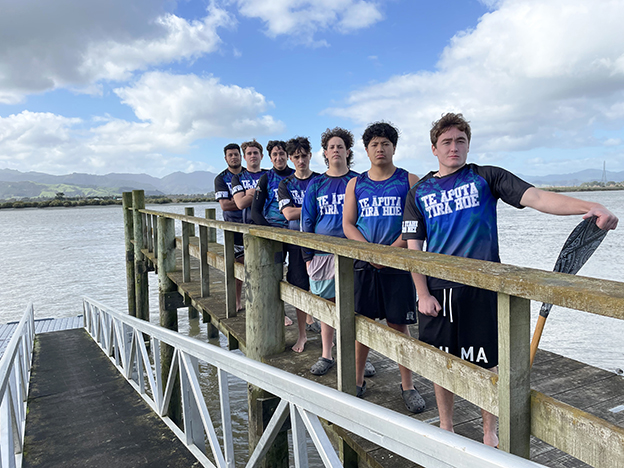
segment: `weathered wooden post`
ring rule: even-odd
[[[206,297],[210,296],[210,277],[209,266],[207,260],[207,256],[209,243],[216,243],[216,228],[208,228],[204,226],[199,226],[200,241],[200,268],[201,290],[201,296]],[[204,313],[203,319],[207,324],[207,334],[208,338],[217,338],[219,335],[219,331],[217,327],[212,324],[210,315]],[[210,208],[205,210],[205,217],[208,219],[216,219],[216,209]]]
[[[173,219],[160,216],[157,221],[158,229],[158,237],[157,241],[159,254],[158,258],[159,304],[160,326],[178,332],[178,323],[177,308],[184,306],[181,295],[177,291],[177,285],[168,277],[168,273],[175,270],[176,263],[175,250],[175,223]],[[174,387],[168,411],[169,417],[179,425],[182,420],[181,397],[179,379],[175,379],[177,383]],[[163,342],[160,349],[162,376],[163,383],[167,381],[175,349]]]
[[[217,241],[217,232],[216,228],[209,228],[208,231],[208,242],[211,243],[216,243]],[[209,208],[205,210],[205,217],[208,219],[216,220],[216,209],[214,208]]]
[[[499,405],[499,445],[502,450],[529,459],[530,453],[530,300],[498,293],[499,377],[498,383]]]
[[[335,296],[337,320],[336,325],[337,361],[337,389],[355,396],[356,393],[355,358],[355,328],[354,305],[354,286],[353,259],[335,255]],[[358,468],[358,455],[341,437],[339,444],[340,455],[345,468]]]
[[[245,269],[246,297],[246,348],[248,357],[261,361],[267,356],[283,352],[285,347],[284,324],[284,304],[280,297],[280,282],[283,276],[283,252],[281,243],[249,235],[244,235],[244,245],[246,254]],[[250,454],[256,446],[279,400],[264,390],[250,385],[248,389],[249,425],[249,436]],[[288,467],[288,451],[287,430],[282,430],[264,459],[263,466],[267,468],[275,468]]]
[[[124,236],[125,240],[126,266],[127,298],[128,304],[128,314],[132,316],[136,316],[135,274],[134,257],[134,250],[133,241],[134,237],[133,224],[132,201],[132,192],[122,192],[122,202],[124,222]]]
[[[157,260],[158,254],[158,249],[157,242],[158,236],[157,217],[156,215],[152,215],[153,236],[154,242],[153,240],[153,245],[154,251],[153,249],[154,256]],[[154,266],[157,268],[157,265]]]
[[[224,269],[226,300],[226,317],[229,318],[237,316],[236,299],[236,282],[234,270],[235,257],[234,246],[234,232],[230,231],[224,230]]]
[[[190,243],[190,237],[195,237],[195,227],[194,223],[182,222],[183,246],[183,276],[184,282],[191,282],[191,272],[190,253],[189,249]],[[189,319],[194,319],[198,317],[198,312],[196,308],[189,304],[188,307],[188,315]],[[190,216],[194,216],[194,207],[185,207],[185,215]]]
[[[144,320],[149,321],[149,307],[148,276],[147,261],[142,251],[145,247],[144,238],[144,216],[138,211],[145,208],[144,190],[132,190],[133,219],[134,247],[135,283],[136,309],[136,317]]]

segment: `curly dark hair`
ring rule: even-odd
[[[435,147],[440,136],[451,128],[454,127],[465,133],[469,143],[471,139],[471,129],[468,121],[463,116],[461,113],[456,114],[454,113],[446,113],[438,120],[432,123],[432,127],[430,133],[431,144]]]
[[[227,155],[227,151],[230,150],[238,150],[239,154],[243,154],[241,153],[241,149],[239,145],[235,143],[230,143],[224,147],[224,154]]]
[[[262,154],[263,152],[263,148],[261,144],[254,139],[251,141],[245,142],[241,145],[243,153],[244,154],[247,148],[250,147],[254,147],[258,148],[260,153]]]
[[[290,156],[299,151],[303,151],[307,154],[311,154],[312,150],[310,142],[308,137],[295,136],[286,143],[286,151],[288,154]]]
[[[398,129],[391,124],[383,121],[378,121],[380,122],[375,122],[369,125],[363,133],[362,138],[365,147],[367,148],[371,140],[375,138],[375,137],[386,138],[396,147],[399,137],[399,133]]]
[[[327,150],[328,143],[331,138],[337,137],[342,139],[344,143],[348,153],[347,158],[347,166],[350,168],[353,162],[353,153],[352,149],[354,141],[354,135],[349,131],[340,127],[335,127],[332,129],[326,129],[326,131],[322,133],[321,138],[321,144],[324,150]],[[329,162],[328,158],[324,155],[325,164],[329,167]]]
[[[286,144],[284,141],[278,140],[270,140],[267,144],[266,148],[269,156],[271,155],[271,151],[276,147],[279,147],[286,152]]]

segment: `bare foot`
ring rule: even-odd
[[[293,324],[293,322],[289,317],[285,315],[285,317],[284,322],[285,326],[289,326]]]
[[[499,441],[498,437],[495,433],[491,433],[491,434],[486,433],[484,434],[483,443],[486,445],[494,447],[498,447]]]
[[[307,337],[303,336],[305,337],[300,337],[294,345],[293,344],[292,350],[298,353],[300,353],[304,350],[305,344],[307,341]]]

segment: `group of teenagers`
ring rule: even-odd
[[[228,167],[215,178],[215,192],[226,221],[273,226],[385,245],[495,262],[500,262],[497,230],[496,207],[498,198],[517,208],[530,207],[549,214],[595,216],[597,226],[606,230],[615,229],[619,219],[602,205],[538,189],[502,168],[467,163],[471,134],[470,125],[461,114],[447,113],[434,123],[430,131],[431,147],[439,168],[420,178],[395,165],[393,160],[400,132],[388,122],[375,122],[365,129],[362,139],[371,167],[360,175],[352,170],[354,137],[350,131],[339,127],[327,129],[320,138],[327,170],[321,175],[310,170],[312,149],[308,138],[296,137],[288,141],[269,141],[266,148],[273,166],[270,170],[260,169],[264,148],[256,141],[228,145],[223,149]],[[418,323],[419,340],[493,371],[497,371],[498,359],[497,296],[494,292],[367,262],[356,260],[354,264],[355,312],[372,319],[385,319],[389,327],[409,336],[409,325]],[[329,300],[335,300],[334,255],[289,245],[287,282]],[[413,384],[411,371],[399,364],[401,396],[408,410],[417,414],[425,409],[425,402]],[[334,328],[321,322],[322,354],[310,370],[313,375],[324,375],[335,365],[332,355]],[[366,390],[366,378],[376,374],[374,367],[367,359],[369,348],[356,341],[356,374],[357,396],[362,398]],[[434,388],[442,428],[453,432],[453,393],[436,384]],[[292,348],[295,352],[303,351],[309,330],[318,331],[318,322],[302,311],[297,310],[298,339]],[[497,447],[496,417],[482,409],[484,444]],[[239,262],[244,258],[242,235],[235,236],[235,254]],[[241,308],[241,283],[237,282],[237,309]],[[285,316],[285,326],[293,323]],[[295,169],[287,165],[289,158]]]

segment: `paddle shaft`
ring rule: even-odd
[[[555,265],[554,272],[558,272],[572,274],[576,274],[598,247],[606,235],[606,232],[597,227],[595,223],[595,217],[584,220],[574,229],[564,244]],[[537,349],[541,338],[545,323],[552,305],[543,303],[538,318],[535,331],[531,342],[530,351],[530,365],[532,366]]]

